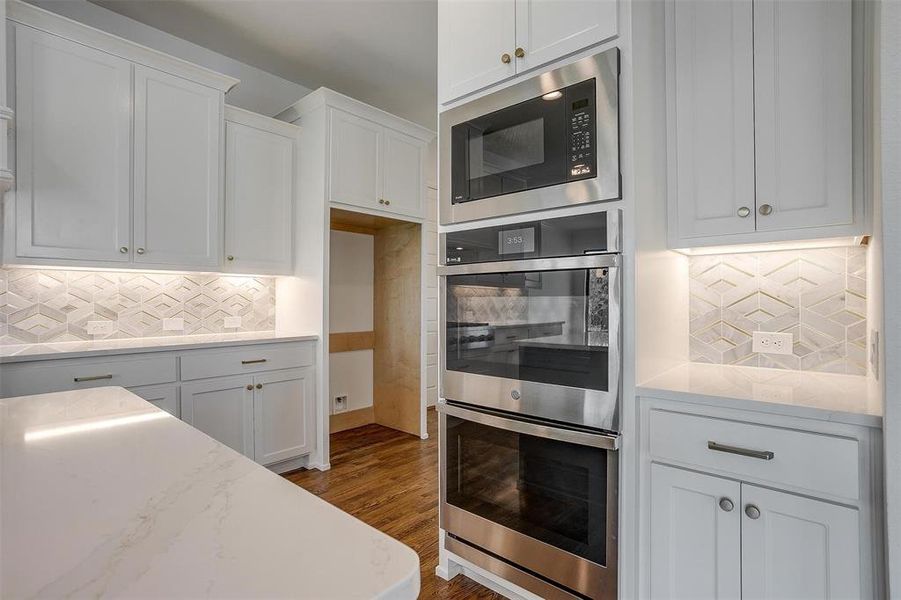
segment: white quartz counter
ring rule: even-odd
[[[0,345],[0,363],[6,363],[91,356],[181,350],[227,346],[235,346],[274,342],[283,342],[317,340],[318,335],[292,334],[269,332],[260,332],[210,334],[120,339],[13,345]]]
[[[876,427],[881,427],[882,421],[881,395],[868,377],[775,369],[694,363],[685,363],[639,385],[637,395],[680,401],[700,402],[737,408]]]
[[[415,599],[419,590],[419,560],[409,548],[294,485],[121,388],[107,387],[0,400],[0,597],[286,598],[347,599],[380,598]]]

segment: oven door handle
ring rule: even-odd
[[[568,270],[602,268],[609,268],[621,266],[622,260],[621,254],[594,254],[569,257],[534,259],[440,266],[438,268],[438,276],[444,276],[520,272]]]
[[[562,428],[502,417],[497,415],[468,409],[442,402],[438,406],[439,412],[487,426],[553,440],[614,451],[619,450],[619,436],[610,434],[596,434]]]

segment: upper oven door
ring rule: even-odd
[[[439,117],[440,219],[443,225],[503,215],[518,214],[550,208],[620,198],[618,102],[619,51],[614,48],[602,53],[539,75],[442,113]]]
[[[600,255],[442,267],[442,323],[444,330],[444,351],[442,355],[442,395],[447,399],[616,432],[620,364],[620,255]]]

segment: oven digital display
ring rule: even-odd
[[[531,227],[509,230],[502,230],[498,232],[498,236],[499,240],[498,245],[500,255],[530,253],[535,251],[535,229]]]

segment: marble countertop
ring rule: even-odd
[[[875,427],[882,427],[881,395],[873,382],[868,377],[803,371],[695,363],[685,363],[640,384],[637,389],[637,395],[681,401],[701,402],[780,414]]]
[[[196,349],[201,348],[244,345],[263,343],[319,340],[317,335],[283,333],[271,331],[256,332],[168,336],[148,338],[104,339],[99,340],[15,345],[0,345],[0,364],[5,363],[119,354]]]
[[[288,598],[345,599],[381,598],[416,599],[420,587],[418,557],[411,549],[278,476],[121,388],[108,387],[0,400],[0,437],[3,467],[0,474],[0,597]]]

